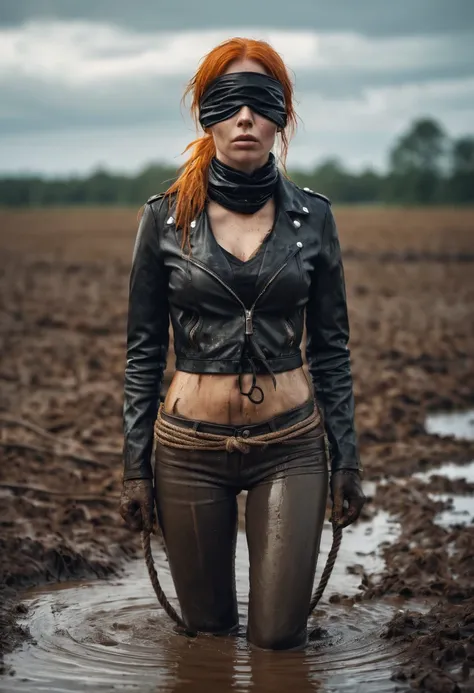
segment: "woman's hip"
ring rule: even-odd
[[[328,471],[327,442],[322,420],[313,399],[305,403],[265,421],[243,426],[231,426],[184,418],[160,411],[155,428],[156,442],[156,467],[161,475],[174,475],[183,482],[232,485],[241,488],[247,488],[282,475],[320,473]]]

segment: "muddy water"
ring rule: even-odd
[[[442,413],[430,415],[425,422],[425,427],[428,433],[443,436],[453,436],[460,439],[474,440],[474,410],[469,410],[465,412]]]
[[[428,496],[432,499],[448,503],[449,507],[439,513],[435,519],[436,523],[446,528],[459,524],[468,524],[474,521],[474,499],[472,495],[447,493],[429,493]],[[474,484],[474,461],[467,465],[459,465],[452,463],[448,463],[429,472],[415,474],[414,476],[419,479],[428,483],[433,476],[441,476],[454,481],[463,479],[470,484]]]
[[[318,633],[304,653],[272,653],[252,650],[246,643],[245,632],[248,585],[248,556],[243,531],[238,534],[236,572],[242,632],[232,639],[207,636],[189,639],[175,633],[173,625],[158,606],[143,561],[131,561],[121,579],[80,583],[32,591],[25,596],[29,610],[27,623],[36,642],[25,646],[7,659],[16,672],[16,676],[2,682],[1,691],[110,691],[114,690],[167,691],[212,691],[219,693],[254,690],[263,692],[294,691],[372,691],[379,693],[404,689],[389,680],[399,661],[399,652],[380,636],[384,625],[398,607],[397,603],[384,602],[346,606],[328,602],[332,593],[356,595],[360,582],[356,568],[348,572],[346,567],[360,564],[371,573],[382,569],[379,547],[398,533],[398,526],[386,513],[378,513],[371,522],[361,522],[355,527],[346,530],[334,572],[320,606],[310,625],[319,627]],[[162,552],[157,543],[154,547],[155,559],[163,586],[172,602],[176,604],[174,590]],[[324,530],[318,576],[322,569],[331,541],[331,531],[328,523]]]
[[[474,440],[474,409],[465,412],[437,414],[429,417],[424,425],[429,433],[444,436],[453,436],[460,439]],[[449,507],[438,514],[435,522],[444,527],[448,527],[458,524],[468,524],[474,522],[474,500],[473,495],[437,493],[432,493],[428,495],[434,500],[438,500],[449,503]],[[444,477],[451,480],[463,479],[467,482],[474,483],[474,461],[467,465],[459,465],[452,463],[447,463],[440,467],[421,474],[415,474],[416,477],[429,483],[431,477],[435,475]]]
[[[390,681],[403,653],[381,637],[385,624],[402,604],[386,600],[349,606],[328,601],[333,594],[353,596],[359,591],[358,565],[372,576],[383,569],[379,548],[398,534],[400,528],[387,513],[379,512],[372,520],[347,529],[333,574],[320,606],[309,624],[320,629],[304,653],[266,653],[252,650],[246,643],[245,633],[248,586],[248,556],[243,532],[239,532],[236,563],[241,633],[232,639],[207,636],[190,639],[177,635],[172,624],[157,604],[143,561],[131,561],[120,579],[60,585],[32,591],[25,596],[29,614],[25,620],[35,640],[6,659],[17,675],[0,681],[0,691],[46,691],[50,692],[101,691],[157,691],[226,693],[255,690],[264,693],[319,691],[386,692],[408,690],[402,683]],[[474,438],[474,411],[464,414],[432,416],[426,422],[427,431],[434,434]],[[440,514],[439,522],[450,524],[471,519],[472,496],[454,496],[452,508]],[[461,476],[471,482],[474,477],[474,464],[460,467],[449,464],[423,475],[425,482],[434,473],[454,479]],[[162,584],[176,606],[175,593],[162,552],[156,543],[154,554]],[[324,529],[318,573],[322,570],[331,542],[331,531],[328,523]],[[368,483],[365,490],[371,495],[374,490]]]

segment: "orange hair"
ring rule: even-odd
[[[293,87],[285,65],[281,57],[267,42],[243,38],[232,38],[220,44],[206,55],[193,78],[189,82],[184,93],[183,100],[192,93],[191,113],[197,128],[199,127],[199,107],[200,101],[209,84],[217,77],[225,73],[229,65],[236,60],[250,59],[259,62],[269,75],[279,80],[283,86],[287,113],[287,126],[281,133],[281,152],[280,159],[285,170],[289,141],[296,127],[296,116],[293,105]],[[189,224],[205,208],[208,168],[216,152],[213,138],[211,134],[206,133],[186,146],[185,152],[191,149],[191,154],[181,169],[179,177],[166,192],[167,197],[177,192],[176,209],[176,225],[183,230],[182,247],[189,242]]]

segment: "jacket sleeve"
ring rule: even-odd
[[[124,464],[124,480],[153,478],[151,459],[153,445],[153,430],[158,408],[161,386],[166,363],[169,341],[169,314],[167,294],[167,275],[160,253],[157,225],[152,207],[147,204],[140,222],[134,248],[129,286],[128,320],[127,325],[127,355],[124,384],[123,428],[124,434],[123,460]]]
[[[333,472],[339,469],[359,469],[359,457],[354,420],[354,400],[349,347],[349,328],[344,273],[338,235],[332,211],[328,203],[323,227],[321,252],[318,257],[311,282],[309,299],[306,310],[306,329],[307,333],[306,352],[307,361],[314,388],[315,399],[323,415],[331,453],[331,468]]]

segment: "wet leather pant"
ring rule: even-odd
[[[183,450],[156,444],[155,481],[158,516],[167,550],[170,568],[184,620],[192,630],[221,634],[233,631],[238,625],[234,562],[238,521],[237,496],[242,490],[247,490],[245,522],[250,564],[250,586],[247,637],[252,645],[265,649],[299,649],[307,643],[307,619],[325,513],[328,488],[328,469],[324,447],[323,426],[317,428],[294,439],[269,445],[264,448],[252,447],[249,453],[217,451]],[[237,427],[195,421],[164,413],[163,417],[173,424],[206,432],[247,437],[282,429],[306,418],[312,413],[314,405],[312,401],[262,423]]]

